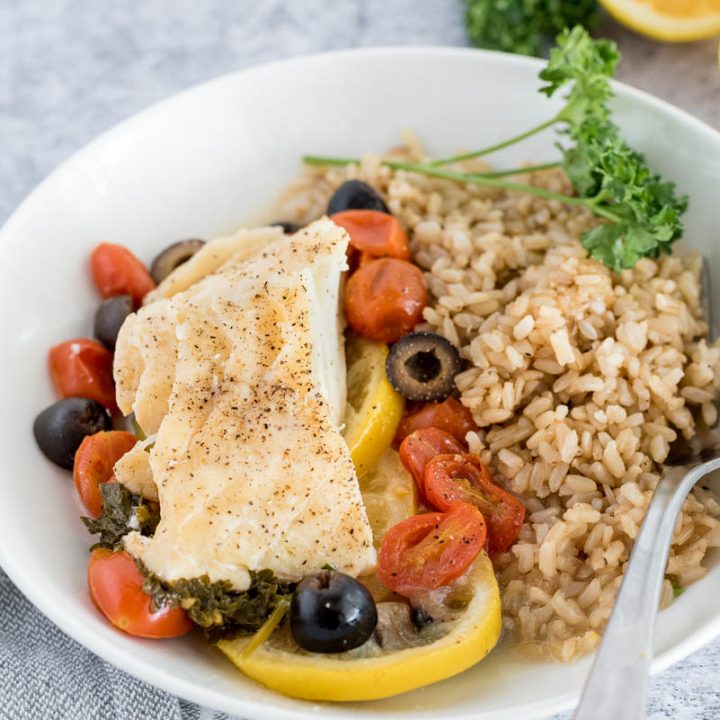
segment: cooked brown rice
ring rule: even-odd
[[[577,238],[594,220],[587,212],[535,197],[392,171],[367,156],[359,167],[306,169],[281,202],[287,220],[308,221],[322,214],[332,190],[349,177],[359,177],[378,188],[409,232],[414,259],[423,269],[433,302],[425,311],[426,328],[441,333],[459,347],[469,367],[456,379],[463,403],[471,409],[480,429],[468,437],[471,451],[479,453],[501,483],[523,500],[528,514],[518,543],[497,561],[506,629],[528,649],[566,661],[593,648],[609,615],[632,544],[670,446],[679,433],[692,436],[696,411],[712,423],[719,388],[720,350],[707,344],[699,300],[701,259],[697,256],[645,259],[619,276],[587,257]],[[720,545],[720,503],[708,490],[697,487],[686,502],[675,532],[663,590],[663,606],[673,599],[673,584],[683,587],[707,573],[701,563],[708,549]],[[571,189],[562,171],[547,171],[520,179],[560,191]],[[412,139],[394,154],[420,160],[421,152]]]

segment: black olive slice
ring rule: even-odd
[[[58,401],[41,412],[34,422],[33,431],[39,447],[49,460],[66,469],[73,469],[75,454],[83,439],[98,432],[112,429],[110,414],[99,402],[85,398],[66,398]]]
[[[390,383],[397,392],[408,400],[420,402],[431,402],[444,400],[455,391],[454,377],[460,372],[463,363],[455,346],[442,336],[427,332],[416,332],[404,336],[392,345],[386,361],[386,373]]]
[[[159,284],[173,271],[182,264],[191,258],[206,243],[200,239],[189,239],[176,242],[169,246],[158,255],[152,263],[150,272],[155,282]]]
[[[342,184],[335,192],[329,200],[327,211],[328,215],[351,209],[361,209],[374,210],[390,214],[388,207],[379,193],[368,184],[358,180],[349,180]]]
[[[299,224],[291,222],[283,221],[278,221],[270,225],[274,227],[279,227],[283,229],[284,234],[290,235],[295,233],[299,231],[303,226]]]
[[[133,301],[131,295],[122,295],[105,300],[96,310],[94,322],[94,336],[110,350],[114,351],[120,329],[125,320],[134,310]]]
[[[298,585],[291,601],[290,614],[290,627],[292,635],[300,647],[310,652],[321,653],[333,653],[346,651],[361,646],[372,636],[378,621],[377,607],[368,589],[362,583],[343,573],[335,571],[324,571],[304,578]]]

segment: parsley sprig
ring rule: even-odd
[[[670,252],[672,243],[682,235],[681,217],[687,207],[687,198],[676,194],[674,185],[651,171],[643,157],[626,143],[612,117],[608,103],[613,94],[610,82],[620,57],[615,44],[607,39],[593,40],[584,28],[577,26],[561,33],[546,65],[538,77],[545,83],[539,90],[550,98],[565,89],[564,103],[559,112],[546,121],[512,138],[478,150],[438,160],[416,163],[387,160],[382,162],[390,168],[471,184],[527,193],[575,206],[585,207],[605,221],[582,234],[581,242],[591,256],[616,271],[633,267],[641,257],[654,257]],[[457,163],[487,155],[520,142],[551,127],[555,127],[559,136],[557,147],[562,157],[559,162],[489,173],[470,173],[456,167]],[[533,185],[504,180],[504,176],[561,166],[573,184],[576,195],[566,195]],[[305,163],[319,165],[343,165],[360,162],[351,158],[334,158],[310,155],[303,158]]]

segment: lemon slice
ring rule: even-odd
[[[404,404],[403,398],[393,389],[386,377],[385,366],[388,350],[387,345],[353,337],[348,342],[346,348],[348,393],[344,435],[359,477],[363,476],[374,466],[391,443],[403,412]]]
[[[272,690],[288,696],[315,701],[357,701],[383,698],[436,682],[457,674],[482,660],[496,644],[501,630],[501,608],[498,588],[492,565],[486,554],[482,551],[459,587],[451,587],[446,606],[455,608],[444,622],[433,622],[420,630],[393,633],[392,618],[404,610],[407,615],[407,606],[397,602],[378,603],[378,611],[381,619],[378,628],[383,634],[383,646],[371,640],[356,650],[330,655],[306,653],[292,644],[287,626],[277,631],[266,643],[248,655],[243,652],[250,638],[219,642],[218,646],[244,673]]]
[[[376,465],[360,479],[360,489],[372,531],[375,547],[379,548],[383,538],[388,529],[416,513],[417,509],[417,495],[415,482],[403,465],[397,452],[389,447],[380,458]]]
[[[704,39],[720,34],[720,0],[601,0],[601,3],[614,18],[629,28],[654,39],[672,42],[680,42]]]

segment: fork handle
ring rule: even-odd
[[[720,457],[690,468],[685,467],[669,468],[659,481],[631,555],[620,590],[575,715],[574,720],[639,720],[644,717],[655,620],[674,527],[685,499],[695,483],[708,473],[720,467]]]

